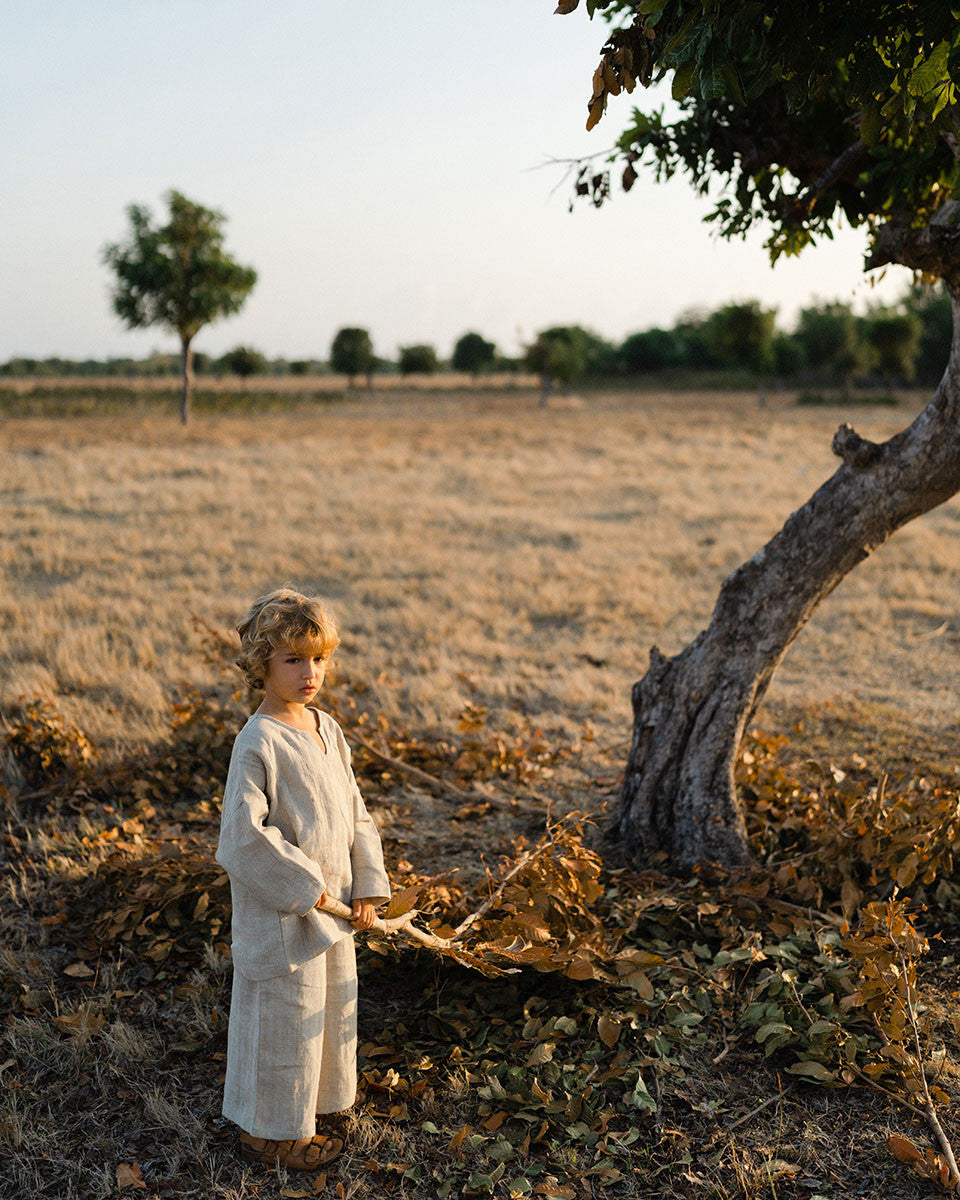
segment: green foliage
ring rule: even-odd
[[[655,328],[630,334],[621,345],[619,353],[624,369],[632,373],[680,366],[686,364],[686,346],[675,331]]]
[[[848,381],[854,372],[868,362],[868,350],[861,337],[857,320],[849,306],[838,301],[806,308],[800,311],[796,336],[801,346],[806,364],[811,368]]]
[[[773,362],[773,368],[777,376],[783,378],[791,378],[799,374],[806,362],[803,347],[795,336],[779,331],[774,334],[771,345]]]
[[[576,325],[555,327],[541,331],[531,345],[527,347],[525,354],[528,367],[546,378],[568,384],[587,373],[600,374],[612,368],[615,354],[614,348],[597,334]]]
[[[415,344],[407,346],[400,347],[398,364],[401,375],[420,374],[434,374],[439,368],[439,363],[435,349],[431,344]]]
[[[720,365],[715,357],[706,332],[710,314],[705,311],[697,309],[690,309],[681,314],[674,327],[674,332],[684,347],[685,365],[695,368],[708,368]]]
[[[874,353],[874,360],[882,377],[888,380],[908,381],[913,379],[915,374],[914,362],[919,346],[922,326],[919,318],[914,312],[885,308],[871,310],[865,320],[865,336]]]
[[[266,369],[267,361],[264,355],[251,347],[239,346],[222,355],[217,361],[217,368],[227,373],[238,376],[244,380],[252,374],[262,373]]]
[[[912,286],[902,302],[908,310],[917,316],[921,327],[920,338],[914,363],[914,369],[918,381],[927,384],[936,384],[943,372],[943,366],[949,356],[953,334],[953,315],[949,295],[942,284],[934,285],[918,283]]]
[[[458,339],[454,347],[451,364],[454,370],[469,372],[475,375],[481,371],[492,366],[496,357],[496,345],[475,332],[467,332]]]
[[[775,310],[764,310],[756,300],[744,303],[725,305],[711,314],[704,327],[704,338],[715,360],[725,367],[743,368],[757,374],[769,371],[774,363],[773,346]]]
[[[760,219],[773,229],[767,244],[772,258],[799,250],[819,236],[829,236],[840,218],[855,226],[883,221],[893,212],[924,220],[944,203],[960,182],[960,170],[952,146],[960,62],[960,23],[948,4],[876,5],[869,0],[807,0],[787,5],[752,0],[743,4],[703,3],[699,0],[612,0],[601,8],[612,28],[603,46],[588,105],[588,129],[600,121],[609,97],[669,76],[681,111],[675,120],[666,120],[663,109],[633,112],[609,162],[623,164],[623,190],[631,188],[641,162],[649,162],[658,180],[685,171],[698,193],[707,194],[714,183],[723,185],[710,216],[724,237],[742,235]],[[581,170],[576,190],[599,204],[610,195],[609,174],[587,165]],[[577,0],[565,0],[558,10],[563,14],[577,8]]]
[[[355,327],[347,327],[339,329],[332,341],[330,355],[330,364],[333,371],[348,376],[351,387],[355,378],[359,373],[369,375],[373,371],[375,362],[372,339],[366,329]]]
[[[102,256],[117,277],[111,300],[115,311],[130,329],[158,325],[178,334],[186,346],[204,325],[240,310],[256,281],[256,272],[235,262],[223,249],[225,215],[192,202],[174,189],[166,196],[169,212],[167,224],[155,226],[147,208],[132,204],[127,211],[132,230],[127,242],[107,245]]]

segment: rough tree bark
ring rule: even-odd
[[[785,652],[819,604],[847,574],[903,524],[943,503],[960,489],[960,229],[952,224],[953,205],[945,205],[935,222],[919,233],[893,223],[878,235],[869,268],[892,260],[942,276],[950,291],[954,322],[953,346],[945,372],[933,400],[910,426],[880,445],[863,439],[849,425],[840,425],[831,446],[843,463],[765,546],[723,582],[709,626],[677,656],[669,659],[652,647],[648,672],[633,688],[634,724],[632,742],[612,834],[635,856],[665,849],[681,870],[710,862],[732,867],[750,862],[745,823],[734,785],[734,768],[741,738]]]

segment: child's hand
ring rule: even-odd
[[[352,899],[351,904],[352,909],[351,922],[359,929],[368,929],[372,927],[375,919],[375,912],[374,905],[366,899]]]

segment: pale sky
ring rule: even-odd
[[[475,328],[511,354],[545,325],[580,323],[613,340],[654,324],[669,324],[685,309],[757,297],[788,327],[800,307],[816,298],[893,301],[905,288],[910,274],[896,267],[873,289],[862,274],[864,234],[843,229],[835,239],[771,268],[759,234],[745,242],[719,243],[700,219],[709,206],[679,180],[660,186],[642,175],[630,193],[597,210],[581,202],[568,212],[571,187],[551,161],[607,149],[648,92],[617,98],[592,134],[584,130],[590,82],[606,26],[582,12],[555,17],[555,0],[350,0],[13,0],[6,6],[0,82],[2,176],[0,188],[0,356],[106,357],[176,349],[176,338],[159,330],[128,332],[112,314],[102,247],[126,235],[128,203],[146,204],[159,219],[170,187],[227,215],[227,249],[260,278],[241,315],[203,329],[194,346],[215,355],[242,342],[273,356],[327,358],[331,337],[343,324],[367,327],[381,356],[394,357],[399,344],[428,341],[445,357],[461,332]]]

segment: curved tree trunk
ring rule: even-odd
[[[939,505],[960,490],[960,285],[948,279],[953,306],[954,334],[949,363],[933,400],[909,427],[880,445],[865,440],[842,424],[831,446],[844,463],[762,549],[723,582],[709,627],[675,657],[667,660],[654,646],[648,672],[633,688],[634,735],[612,833],[635,854],[665,849],[682,869],[712,862],[732,867],[750,861],[744,821],[734,786],[734,767],[740,740],[784,654],[820,602],[856,566],[903,524]]]
[[[193,382],[193,355],[190,338],[182,338],[182,383],[180,413],[181,422],[184,426],[188,423],[191,394]]]

